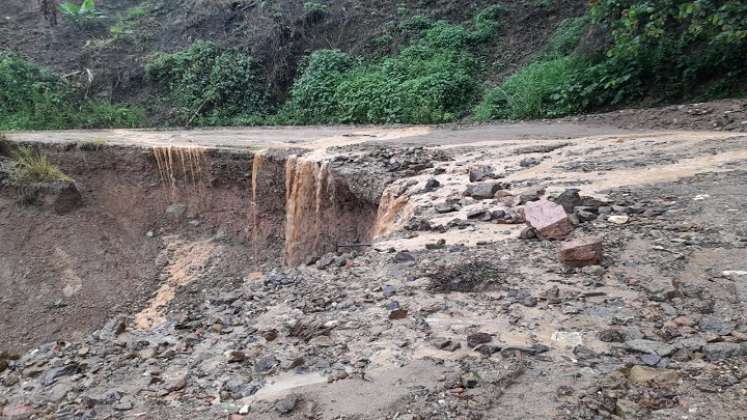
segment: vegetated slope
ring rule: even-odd
[[[106,102],[134,104],[146,108],[151,124],[186,124],[201,105],[183,101],[185,91],[205,91],[212,87],[193,83],[175,94],[169,88],[146,76],[146,66],[156,60],[156,54],[188,51],[195,42],[208,41],[223,64],[241,61],[240,54],[257,64],[257,78],[266,100],[260,110],[269,111],[285,102],[302,64],[311,52],[324,49],[347,52],[355,59],[385,57],[396,53],[411,43],[428,24],[442,20],[458,25],[470,25],[476,15],[497,2],[440,0],[401,3],[389,0],[371,1],[348,0],[331,2],[271,1],[209,1],[201,0],[96,2],[101,16],[78,26],[60,14],[56,27],[51,25],[36,2],[9,0],[4,27],[0,31],[0,49],[13,51],[32,62],[65,76],[67,82],[80,88],[89,96]],[[554,27],[565,18],[584,14],[585,0],[571,0],[545,5],[532,1],[509,1],[500,3],[503,12],[479,60],[482,67],[474,77],[476,84],[494,74],[509,72],[542,46]],[[193,82],[207,79],[215,66],[203,66],[202,70],[191,64]],[[232,122],[225,118],[207,118],[192,124],[223,124]],[[241,84],[224,84],[231,76],[224,73],[218,89],[242,88]],[[223,57],[226,48],[233,57]],[[237,104],[227,103],[228,109]],[[229,102],[235,98],[221,98]]]
[[[342,123],[428,123],[453,121],[476,115],[477,119],[552,117],[632,104],[736,96],[747,79],[742,58],[747,49],[747,6],[733,0],[707,3],[679,0],[652,3],[639,1],[531,0],[496,1],[432,0],[397,2],[389,0],[297,1],[289,0],[213,1],[199,0],[97,1],[94,13],[57,17],[42,13],[41,4],[54,2],[9,0],[0,32],[0,49],[15,52],[4,60],[18,66],[18,60],[27,60],[62,75],[62,83],[77,91],[77,98],[48,89],[27,89],[24,98],[54,96],[53,104],[68,104],[58,121],[36,120],[54,106],[37,106],[37,98],[0,109],[0,129],[153,125],[228,125]],[[19,85],[8,79],[4,85]]]

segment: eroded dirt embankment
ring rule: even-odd
[[[336,245],[366,242],[376,214],[376,193],[367,201],[351,192],[344,178],[323,163],[303,158],[304,150],[275,149],[258,152],[196,147],[120,147],[90,142],[61,144],[37,144],[32,146],[73,179],[81,199],[62,209],[65,196],[50,186],[38,185],[30,198],[28,188],[6,184],[0,191],[0,296],[3,309],[0,317],[0,350],[21,350],[55,339],[73,340],[85,336],[116,313],[133,313],[142,310],[137,319],[145,328],[162,321],[162,306],[173,298],[175,289],[205,275],[217,276],[226,282],[239,281],[251,272],[290,263],[295,264],[336,249]]]
[[[747,390],[747,234],[744,214],[747,147],[745,134],[710,132],[610,132],[593,135],[503,138],[491,128],[476,127],[399,139],[346,137],[316,142],[314,147],[238,151],[153,148],[167,133],[152,133],[145,149],[35,143],[81,185],[82,206],[54,206],[57,189],[49,189],[36,205],[20,205],[15,190],[3,188],[3,236],[23,223],[44,225],[26,236],[12,236],[19,248],[39,235],[28,252],[56,275],[36,270],[37,282],[60,294],[79,290],[55,306],[13,307],[14,314],[43,314],[53,324],[58,310],[69,325],[88,303],[77,299],[92,278],[135,303],[131,308],[108,296],[124,315],[111,318],[104,327],[78,339],[64,331],[35,339],[60,339],[19,355],[0,353],[0,408],[5,417],[122,417],[246,419],[453,419],[744,418]],[[110,255],[109,266],[81,258],[64,267],[49,263],[60,233],[77,254]],[[121,281],[138,261],[149,271],[140,296]],[[55,284],[68,270],[78,275],[82,283]],[[142,257],[126,259],[118,246],[141,252]],[[97,231],[74,237],[88,222]],[[269,131],[248,129],[244,141]],[[30,287],[13,284],[31,302]],[[120,231],[132,233],[121,240],[108,239]],[[11,317],[9,325],[21,331],[21,321]],[[21,250],[10,255],[21,262]]]

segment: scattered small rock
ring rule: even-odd
[[[290,395],[276,401],[274,405],[275,410],[282,415],[286,415],[291,413],[295,410],[297,405],[299,401],[299,397],[295,395]]]
[[[563,243],[559,253],[560,261],[564,264],[571,267],[581,267],[591,265],[598,265],[602,259],[602,244],[603,242],[601,237],[582,237]]]
[[[474,348],[481,344],[489,343],[492,339],[492,336],[487,333],[479,332],[477,333],[471,334],[467,336],[467,344],[469,348]]]

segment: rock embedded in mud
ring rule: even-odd
[[[490,221],[492,218],[492,214],[488,209],[482,208],[472,208],[467,213],[467,219],[478,219],[484,221]]]
[[[408,312],[406,309],[400,308],[401,309],[397,309],[390,312],[388,318],[390,320],[400,320],[405,318],[408,316]]]
[[[431,344],[436,348],[440,350],[448,351],[449,352],[453,352],[461,348],[461,343],[445,338],[435,338],[431,340]]]
[[[526,203],[524,210],[524,218],[529,225],[534,228],[541,239],[563,239],[573,232],[574,228],[564,208],[560,205],[549,201],[545,199]]]
[[[467,343],[469,348],[474,348],[482,344],[486,344],[492,341],[492,337],[489,333],[479,332],[477,333],[471,334],[467,336]]]
[[[229,363],[237,363],[242,362],[246,359],[246,355],[243,352],[235,350],[229,350],[224,353],[224,354],[226,358]]]
[[[581,267],[589,265],[598,265],[602,259],[602,237],[591,236],[593,237],[587,237],[579,238],[563,243],[559,254],[561,263],[571,267]]]
[[[698,323],[698,327],[703,331],[709,332],[713,332],[720,335],[729,335],[734,331],[736,327],[736,323],[724,320],[718,317],[711,315],[707,315],[702,317]]]
[[[48,209],[52,209],[56,214],[63,215],[68,213],[78,208],[83,204],[81,193],[74,181],[55,181],[57,182],[38,183],[34,183],[18,187],[20,196],[24,202]]]
[[[611,215],[613,216],[609,216],[607,220],[611,223],[620,225],[625,224],[630,220],[629,216],[625,215]]]
[[[534,239],[537,237],[535,229],[530,226],[528,226],[523,228],[519,235],[520,240],[521,239]]]
[[[444,239],[440,239],[437,241],[432,243],[428,243],[424,245],[427,250],[437,250],[446,248],[446,240]]]
[[[579,194],[579,189],[571,188],[564,191],[554,199],[554,202],[561,205],[567,213],[572,213],[575,207],[582,205],[582,199]]]
[[[173,203],[167,207],[165,213],[167,218],[172,221],[179,221],[185,216],[187,209],[187,205],[180,203]]]
[[[299,401],[299,397],[295,395],[289,395],[275,402],[274,407],[277,412],[283,415],[289,414],[295,410],[297,406]]]
[[[494,182],[483,182],[469,185],[465,191],[465,195],[473,198],[477,200],[489,199],[494,198],[496,193],[500,190],[509,188],[510,185],[500,182]]]
[[[273,355],[269,355],[260,358],[255,362],[254,369],[255,373],[266,373],[270,371],[278,364],[278,360]]]
[[[397,287],[390,285],[384,285],[382,288],[382,294],[386,299],[395,295],[397,291]]]
[[[442,214],[447,213],[454,212],[459,210],[459,205],[453,202],[450,202],[446,201],[448,202],[437,203],[434,207],[434,209],[437,213]]]
[[[613,329],[608,329],[599,332],[598,335],[599,340],[603,342],[624,342],[625,339],[623,334],[619,330]]]
[[[744,348],[737,343],[721,342],[714,343],[709,343],[703,346],[702,351],[707,361],[715,361],[727,359],[743,355],[745,354],[743,350],[747,350],[747,348]]]
[[[125,332],[126,328],[126,320],[122,317],[117,317],[108,321],[98,334],[102,340],[112,340],[121,334]]]
[[[414,264],[415,262],[415,257],[410,253],[406,251],[401,251],[396,253],[393,259],[393,262],[399,264]]]
[[[439,188],[441,185],[439,181],[434,178],[429,178],[426,182],[424,186],[423,192],[427,193],[428,192],[432,192]]]
[[[649,385],[653,384],[660,385],[665,385],[672,384],[678,380],[680,376],[678,372],[669,369],[655,368],[644,366],[633,366],[628,373],[628,379],[633,383],[639,385]]]
[[[544,187],[538,187],[530,189],[524,192],[519,195],[519,205],[523,205],[531,201],[538,201],[544,195],[546,191]]]
[[[598,216],[596,210],[591,208],[583,206],[580,206],[575,208],[573,213],[578,220],[578,221],[582,223],[596,220]]]
[[[474,348],[475,351],[486,357],[489,357],[496,353],[501,351],[502,347],[498,345],[487,343],[489,344],[482,344]]]
[[[468,169],[469,181],[472,182],[477,182],[482,181],[486,179],[492,178],[496,178],[493,167],[488,165],[477,165],[471,167]]]
[[[669,356],[674,352],[675,348],[671,345],[659,341],[644,339],[634,339],[625,342],[625,345],[628,350],[642,353],[656,354],[662,357]]]

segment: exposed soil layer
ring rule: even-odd
[[[54,339],[80,339],[116,313],[131,313],[147,306],[150,297],[164,280],[180,286],[190,281],[214,259],[221,260],[221,275],[228,280],[265,267],[282,265],[287,261],[297,263],[336,249],[337,243],[364,243],[376,215],[376,195],[369,203],[351,194],[344,181],[318,163],[293,156],[293,167],[304,165],[304,179],[298,179],[287,169],[290,150],[256,153],[215,149],[158,147],[148,149],[112,147],[97,143],[33,145],[74,180],[83,202],[77,208],[61,213],[41,199],[28,204],[26,188],[6,184],[0,191],[0,277],[3,309],[0,350],[21,350]],[[292,219],[286,216],[286,194],[290,195],[292,205],[313,207],[296,209]],[[320,219],[316,216],[320,202],[333,218]],[[292,234],[295,245],[286,248],[286,231]],[[173,294],[168,288],[167,299],[152,308],[166,304]]]
[[[10,350],[35,348],[23,354],[0,354],[0,409],[5,417],[279,419],[453,419],[744,418],[747,390],[747,224],[742,209],[747,203],[747,136],[733,131],[642,131],[549,122],[541,124],[410,129],[338,128],[262,130],[216,131],[218,139],[209,139],[210,130],[178,133],[112,132],[105,145],[70,140],[79,133],[17,133],[10,140],[37,146],[79,183],[83,204],[60,216],[42,202],[21,207],[10,184],[3,189],[0,203],[1,267],[12,267],[0,280],[13,291],[2,302],[30,302],[2,313]],[[591,260],[563,261],[561,251],[583,240],[600,248]],[[19,320],[28,313],[56,326],[38,334]],[[98,298],[111,304],[80,321],[76,317]],[[543,207],[553,222],[541,226],[527,208]],[[569,234],[561,240],[544,240],[549,225]],[[48,309],[41,303],[59,300],[68,307]],[[212,147],[195,151],[202,140]],[[82,328],[63,329],[61,321]]]

